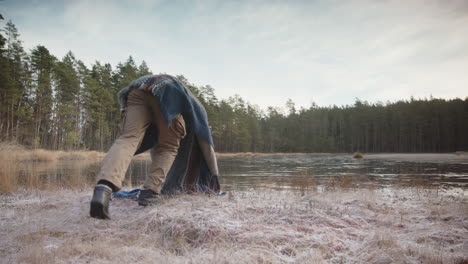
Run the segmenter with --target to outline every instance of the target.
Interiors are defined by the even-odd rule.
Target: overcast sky
[[[89,66],[97,60],[103,63],[109,62],[114,66],[132,55],[138,64],[144,59],[154,73],[164,72],[175,75],[182,74],[195,84],[214,86],[218,98],[226,98],[235,94],[263,108],[270,106],[283,106],[289,97],[299,106],[309,107],[313,101],[320,106],[353,104],[356,98],[373,102],[395,101],[401,99],[433,97],[451,98],[468,96],[468,0],[395,0],[341,1],[335,0],[283,1],[235,1],[221,0],[173,1],[133,0],[120,1],[104,0],[2,0],[0,4],[0,12],[4,17],[1,26],[11,19],[18,28],[27,51],[37,45],[45,45],[55,56],[62,58],[69,49]]]

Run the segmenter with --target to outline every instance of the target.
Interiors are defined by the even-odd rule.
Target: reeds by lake
[[[358,159],[362,159],[363,158],[363,154],[360,152],[356,152],[353,154],[353,158]]]
[[[70,175],[68,182],[63,182],[63,186],[54,186],[43,181],[43,172],[59,161],[63,161],[78,162],[94,160],[99,161],[105,154],[94,151],[55,151],[39,149],[29,150],[13,143],[3,142],[0,145],[0,193],[10,193],[16,191],[20,188],[35,189],[81,186],[83,185],[83,180],[82,175]]]

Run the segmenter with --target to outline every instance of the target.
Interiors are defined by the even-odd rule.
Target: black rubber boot
[[[145,206],[154,205],[160,202],[160,198],[159,194],[150,189],[143,189],[145,190],[141,190],[138,199],[138,204],[141,206]]]
[[[90,216],[94,218],[101,219],[110,219],[109,214],[109,201],[112,193],[112,189],[108,186],[101,184],[99,184],[95,186],[95,187],[90,207]]]

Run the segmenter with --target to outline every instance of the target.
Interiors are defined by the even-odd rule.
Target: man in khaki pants
[[[145,182],[138,198],[138,204],[144,206],[157,203],[162,186],[178,152],[181,140],[186,136],[186,125],[182,114],[178,114],[168,123],[160,108],[160,101],[156,95],[160,88],[172,80],[156,76],[151,79],[141,81],[138,85],[129,86],[126,104],[122,106],[121,134],[111,147],[105,157],[99,174],[91,203],[90,215],[95,218],[110,219],[108,210],[111,193],[121,189],[125,175],[132,158],[142,142],[145,133],[151,124],[157,126],[157,144],[151,148],[151,156],[152,162],[150,172],[146,177]]]

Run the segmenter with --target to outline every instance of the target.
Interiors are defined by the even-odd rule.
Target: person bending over
[[[109,210],[109,201],[112,193],[121,189],[125,174],[133,156],[150,149],[152,164],[138,198],[138,204],[142,206],[151,205],[157,203],[161,194],[198,191],[219,193],[220,189],[218,178],[218,168],[213,146],[213,141],[206,112],[202,105],[180,81],[169,75],[147,75],[133,81],[118,93],[118,99],[121,106],[121,133],[104,158],[97,180],[90,206],[90,215],[95,218],[102,219],[110,219]]]

